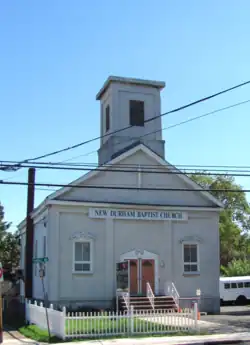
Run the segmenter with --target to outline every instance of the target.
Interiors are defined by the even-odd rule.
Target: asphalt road
[[[222,333],[245,332],[250,332],[250,305],[247,306],[241,306],[243,307],[233,306],[221,307],[221,315],[211,315],[201,316],[201,320],[207,321],[212,323],[215,325],[208,328],[208,333]]]

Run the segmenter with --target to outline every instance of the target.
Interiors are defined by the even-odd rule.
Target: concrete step
[[[170,310],[178,311],[178,309],[173,297],[169,296],[155,296],[154,301],[154,311],[167,310],[165,311]],[[153,310],[152,306],[148,297],[144,296],[133,296],[131,297],[130,298],[130,305],[134,307],[134,310],[146,310],[151,311]],[[126,304],[123,298],[121,296],[120,301],[120,306],[121,304],[123,310],[127,310]]]

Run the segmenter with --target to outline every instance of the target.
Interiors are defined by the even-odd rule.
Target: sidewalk
[[[203,345],[230,345],[234,344],[236,345],[245,344],[250,345],[250,332],[246,332],[242,333],[222,334],[210,335],[184,336],[150,337],[132,338],[110,339],[105,340],[105,339],[88,340],[80,341],[67,342],[57,343],[59,345],[165,345],[163,344],[172,345],[186,345],[190,344]],[[36,341],[23,337],[19,332],[13,331],[8,332],[4,332],[4,338],[3,345],[49,345],[46,343],[39,343]]]
[[[4,327],[3,338],[3,345],[6,344],[10,345],[19,344],[24,344],[22,345],[28,344],[32,345],[38,343],[31,339],[29,339],[25,337],[20,333],[17,331],[12,329],[12,328],[6,326]]]
[[[100,345],[161,345],[165,344],[176,345],[195,344],[199,345],[220,344],[237,344],[244,343],[250,345],[250,332],[243,332],[245,333],[223,334],[212,335],[200,336],[178,336],[158,337],[136,338],[124,338],[120,339],[98,340],[83,341],[75,342],[66,342],[67,345]]]

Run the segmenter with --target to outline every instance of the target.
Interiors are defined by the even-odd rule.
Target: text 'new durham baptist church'
[[[89,211],[89,217],[92,218],[106,218],[129,219],[138,219],[161,220],[173,220],[171,219],[180,220],[187,220],[187,214],[180,212],[159,211],[153,210],[131,210],[109,209],[99,209],[90,208]]]

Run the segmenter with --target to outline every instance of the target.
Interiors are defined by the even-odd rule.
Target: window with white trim
[[[198,244],[196,243],[184,243],[183,246],[183,255],[184,273],[195,273],[199,272],[198,248]]]
[[[73,272],[76,273],[91,273],[93,269],[92,255],[93,253],[93,244],[92,240],[83,240],[79,241],[75,241],[73,245],[73,258],[74,262],[73,263]]]

